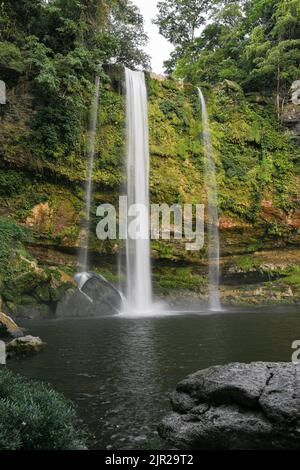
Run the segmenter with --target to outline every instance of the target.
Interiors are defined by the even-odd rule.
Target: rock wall
[[[256,273],[258,282],[266,281],[263,275],[270,275],[271,280],[292,278],[298,282],[300,211],[300,185],[299,148],[293,143],[288,129],[278,124],[271,100],[252,100],[247,98],[236,84],[227,81],[215,87],[205,89],[210,116],[218,175],[222,260],[225,284],[231,280],[233,272],[247,284],[247,276]],[[86,172],[85,153],[87,134],[84,119],[80,148],[73,154],[58,153],[55,157],[44,156],[34,150],[37,146],[30,123],[34,115],[34,100],[38,99],[29,84],[19,79],[7,88],[7,104],[1,107],[0,166],[0,213],[2,218],[12,218],[32,231],[32,239],[25,243],[27,254],[37,260],[41,269],[52,267],[71,274],[75,264],[81,235],[80,225],[84,204],[83,184]],[[194,88],[148,75],[151,166],[150,190],[152,203],[205,203],[203,176],[203,152],[201,140],[201,123],[198,99]],[[114,279],[116,272],[116,254],[123,246],[116,241],[100,242],[94,235],[97,222],[95,211],[97,205],[106,201],[117,205],[122,180],[125,145],[125,105],[121,90],[122,78],[119,71],[113,76],[111,85],[105,85],[101,91],[94,180],[95,194],[92,219],[91,251],[94,267]],[[156,241],[152,242],[152,252],[155,263],[155,286],[158,294],[173,293],[173,286],[167,275],[171,264],[180,276],[175,276],[183,291],[187,289],[206,296],[207,246],[200,252],[186,252],[184,240],[166,242]],[[292,246],[294,254],[282,271],[275,255],[272,268],[265,268],[264,253],[276,249],[283,256]],[[240,258],[254,256],[255,262],[250,270],[238,262]],[[177,266],[187,266],[186,274],[182,274]],[[232,297],[225,286],[224,297]]]

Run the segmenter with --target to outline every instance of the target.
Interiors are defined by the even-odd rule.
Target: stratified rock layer
[[[300,367],[289,363],[261,363],[246,364],[235,363],[223,366],[217,366],[202,370],[189,376],[178,385],[175,392],[171,395],[172,413],[165,417],[159,427],[159,432],[162,437],[174,446],[180,449],[295,449],[300,448]]]

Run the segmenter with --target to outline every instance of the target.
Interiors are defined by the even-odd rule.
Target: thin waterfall
[[[207,195],[208,219],[208,245],[209,267],[209,307],[211,311],[218,311],[222,310],[219,293],[220,273],[220,249],[219,228],[218,205],[218,198],[216,176],[216,172],[211,135],[209,122],[205,99],[201,89],[199,87],[198,90],[199,98],[201,103],[202,111],[203,140],[204,142],[204,161],[205,183]]]
[[[147,92],[144,73],[125,68],[126,86],[127,143],[127,194],[129,211],[134,205],[138,210],[138,222],[139,236],[134,239],[128,234],[126,244],[127,297],[128,312],[140,314],[150,312],[152,305],[152,294],[150,248],[150,219],[149,196],[149,146]],[[137,218],[137,213],[128,218],[128,228],[130,233],[130,228]]]
[[[95,156],[95,145],[98,116],[100,84],[100,79],[97,75],[95,82],[95,91],[90,113],[88,138],[87,161],[87,177],[85,185],[85,219],[82,227],[83,231],[83,235],[81,239],[81,243],[79,255],[79,270],[82,272],[87,272],[89,268],[89,261],[88,257],[89,251],[89,243],[91,203],[92,199],[93,183],[94,158]]]

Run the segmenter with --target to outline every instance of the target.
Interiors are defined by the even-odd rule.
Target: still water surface
[[[26,324],[31,334],[40,336],[47,344],[45,351],[30,359],[9,362],[10,368],[27,376],[46,381],[77,404],[79,416],[92,433],[93,439],[89,446],[98,449],[135,449],[147,446],[157,449],[159,445],[156,430],[157,423],[169,409],[168,393],[188,374],[209,366],[234,362],[269,361],[290,361],[292,352],[291,345],[293,341],[300,338],[300,307],[269,307],[254,310],[240,309],[213,315],[189,314],[131,319],[133,318],[111,317],[94,319],[33,322]]]

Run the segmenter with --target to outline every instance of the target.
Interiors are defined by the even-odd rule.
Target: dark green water
[[[176,316],[130,319],[115,317],[86,320],[47,321],[27,324],[31,334],[41,336],[48,344],[44,352],[30,359],[10,362],[8,367],[27,376],[47,381],[78,405],[78,413],[95,437],[90,445],[101,450],[110,446],[114,449],[139,448],[146,442],[157,442],[156,426],[162,416],[169,410],[168,393],[173,390],[176,384],[188,374],[209,366],[231,362],[272,361],[290,361],[292,352],[291,345],[293,341],[300,338],[300,307],[290,308],[286,307],[278,308],[271,307],[254,310],[241,310],[213,315],[198,315],[184,314]]]

